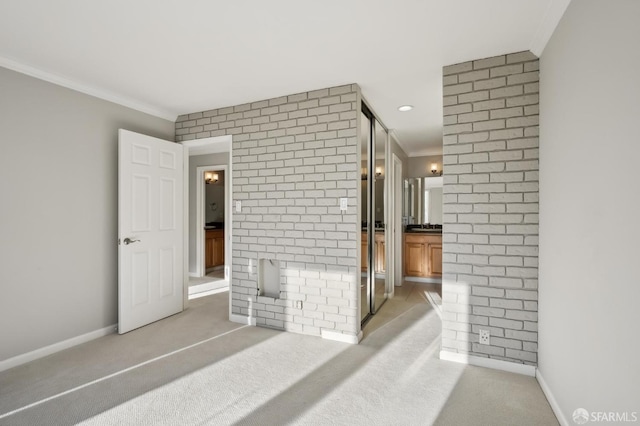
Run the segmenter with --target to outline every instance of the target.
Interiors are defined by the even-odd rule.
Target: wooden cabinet
[[[365,272],[367,271],[367,233],[366,231],[361,233],[361,270]]]
[[[428,256],[429,262],[429,270],[431,275],[442,275],[442,246],[441,241],[439,245],[435,244],[429,244],[429,252]]]
[[[442,234],[432,235],[404,233],[404,260],[405,276],[425,277],[442,275]]]
[[[405,262],[405,275],[410,276],[427,276],[427,264],[425,261],[426,256],[425,249],[425,245],[421,242],[407,241],[405,240],[404,254]]]
[[[384,232],[375,232],[374,243],[375,243],[374,254],[375,257],[374,262],[374,268],[376,273],[381,273],[385,272],[386,265],[385,240],[385,236]],[[361,271],[367,271],[367,232],[361,232]]]
[[[224,230],[220,229],[206,231],[205,248],[205,268],[211,268],[217,266],[224,265]]]
[[[214,239],[214,248],[212,257],[213,259],[212,266],[224,265],[225,261],[224,260],[225,256],[224,249],[224,235],[221,236],[223,237]]]

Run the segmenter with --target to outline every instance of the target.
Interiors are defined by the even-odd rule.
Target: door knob
[[[124,239],[123,242],[126,245],[128,245],[132,243],[138,242],[141,240],[129,238],[128,237]]]

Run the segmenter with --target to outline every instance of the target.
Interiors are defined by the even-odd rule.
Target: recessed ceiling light
[[[409,111],[413,109],[413,106],[409,105],[403,105],[398,108],[399,111],[404,112]]]

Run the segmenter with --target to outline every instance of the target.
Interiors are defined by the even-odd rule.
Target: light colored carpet
[[[229,323],[225,320],[228,310],[228,293],[196,299],[187,311],[122,336],[112,335],[19,367],[0,373],[0,425],[59,425],[76,424],[99,425],[299,425],[546,425],[558,424],[534,378],[438,360],[441,321],[428,303],[414,303],[401,297],[389,300],[370,322],[361,345],[350,345],[312,337]]]
[[[228,290],[228,281],[224,279],[224,269],[219,269],[208,273],[203,277],[189,277],[188,296],[190,300],[222,292]]]
[[[224,269],[220,269],[206,273],[204,277],[195,277],[189,276],[189,287],[213,282],[223,280],[225,279],[224,274]]]

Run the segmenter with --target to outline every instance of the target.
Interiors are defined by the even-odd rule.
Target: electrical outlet
[[[346,198],[340,198],[340,210],[343,211],[347,211],[348,209],[348,199]]]
[[[480,329],[479,332],[479,343],[483,345],[490,345],[490,330]]]
[[[297,300],[296,303],[296,309],[302,309],[303,305],[303,304],[302,300]]]

